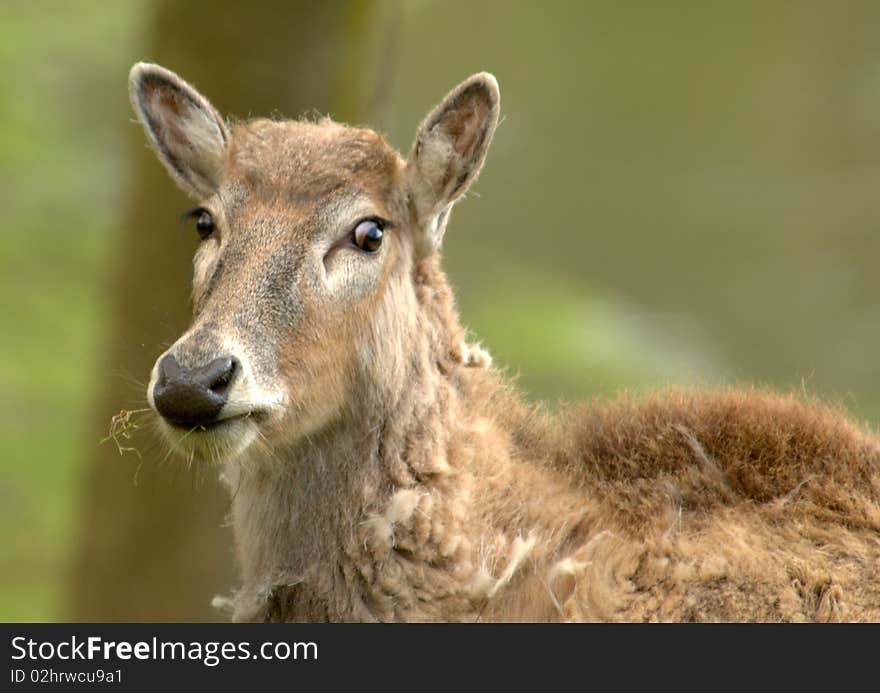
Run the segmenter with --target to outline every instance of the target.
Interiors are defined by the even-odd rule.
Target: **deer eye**
[[[196,223],[196,229],[202,239],[205,239],[213,233],[214,229],[214,223],[212,215],[208,212],[203,210],[201,214],[198,217]]]
[[[190,218],[196,218],[196,229],[201,239],[204,240],[211,236],[215,229],[213,217],[209,211],[203,208],[195,208],[184,213],[181,217],[181,221],[185,221]]]
[[[382,243],[384,223],[380,220],[376,219],[367,219],[358,223],[353,232],[354,242],[357,247],[366,252],[375,253],[380,247]]]

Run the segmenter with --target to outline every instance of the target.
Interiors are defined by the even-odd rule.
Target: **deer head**
[[[147,396],[172,444],[197,457],[230,457],[241,453],[257,441],[291,442],[350,417],[363,417],[405,389],[410,355],[420,341],[437,339],[437,328],[423,317],[418,285],[419,266],[435,261],[452,204],[463,195],[478,174],[497,123],[500,99],[496,80],[486,72],[472,76],[450,92],[419,127],[409,158],[405,160],[377,133],[324,120],[318,122],[257,120],[229,126],[204,96],[173,73],[157,65],[139,63],[130,70],[130,92],[133,106],[159,159],[177,184],[198,202],[189,215],[201,240],[194,258],[191,326],[154,364]]]

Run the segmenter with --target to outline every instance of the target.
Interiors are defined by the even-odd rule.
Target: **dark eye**
[[[211,236],[215,229],[213,217],[209,211],[202,208],[195,208],[184,213],[181,217],[182,222],[190,218],[196,218],[196,229],[201,239],[204,240]]]
[[[214,230],[214,223],[212,215],[207,210],[202,210],[201,214],[197,218],[196,225],[196,229],[200,236],[203,240],[210,236]]]
[[[367,219],[358,223],[353,232],[354,240],[356,246],[365,252],[374,253],[379,249],[382,243],[384,223],[380,220],[374,219]]]

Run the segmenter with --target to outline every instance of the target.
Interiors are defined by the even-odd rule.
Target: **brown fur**
[[[498,116],[497,87],[489,76],[477,76],[457,89],[425,120],[406,163],[377,134],[330,123],[253,121],[233,128],[218,188],[207,201],[218,220],[219,233],[197,257],[193,328],[172,348],[182,362],[216,357],[207,344],[230,339],[252,357],[243,378],[254,400],[244,416],[231,416],[219,427],[187,438],[189,454],[223,459],[243,584],[232,599],[235,620],[381,621],[596,620],[677,621],[880,620],[880,440],[838,411],[802,397],[750,390],[705,392],[685,389],[587,404],[555,416],[525,404],[503,375],[467,342],[436,252],[451,205],[478,172]],[[393,222],[380,254],[367,259],[332,239],[366,209]],[[283,404],[261,407],[252,385],[283,390]]]
[[[526,407],[496,372],[467,367],[453,355],[460,331],[445,284],[436,268],[423,267],[422,295],[440,339],[423,353],[413,371],[412,388],[389,415],[379,441],[351,439],[348,422],[299,452],[296,469],[267,471],[259,484],[238,487],[234,503],[242,564],[271,569],[245,577],[260,588],[238,594],[239,619],[345,620],[877,620],[880,616],[880,591],[875,574],[880,563],[880,448],[876,439],[820,403],[752,390],[709,393],[683,390],[586,406],[555,419]],[[265,533],[278,507],[255,520],[248,516],[270,496],[281,495],[307,526]],[[353,457],[360,463],[339,466],[334,478],[312,476],[322,462]]]

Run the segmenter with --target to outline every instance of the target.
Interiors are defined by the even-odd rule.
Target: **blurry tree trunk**
[[[345,122],[364,123],[377,113],[389,79],[389,25],[398,11],[397,5],[378,1],[310,0],[245,3],[236,0],[164,0],[154,4],[144,58],[173,69],[207,96],[221,112],[238,117],[281,114],[292,118],[315,108]],[[224,618],[209,606],[213,595],[227,593],[235,583],[232,536],[224,521],[229,499],[216,480],[219,469],[188,469],[174,456],[160,463],[166,451],[139,430],[130,442],[144,454],[141,466],[133,453],[120,457],[114,446],[91,443],[86,454],[94,458],[84,490],[84,514],[73,580],[70,618],[78,620],[211,620]],[[128,139],[131,155],[130,189],[121,220],[121,249],[117,257],[114,308],[105,356],[107,380],[98,400],[96,430],[106,430],[110,417],[122,408],[146,407],[143,386],[134,391],[119,373],[146,381],[156,356],[182,333],[189,321],[188,295],[195,233],[181,230],[176,222],[179,213],[192,203],[176,190],[149,149],[140,127],[131,124]],[[126,93],[125,75],[120,75],[119,98]]]

